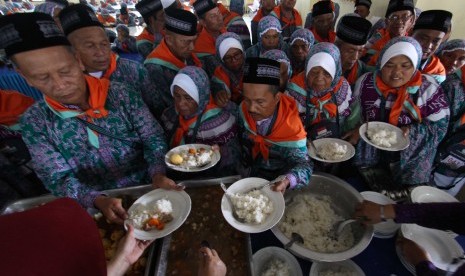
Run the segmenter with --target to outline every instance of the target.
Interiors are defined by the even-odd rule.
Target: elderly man
[[[166,177],[163,156],[167,149],[162,129],[144,104],[139,94],[130,87],[118,82],[111,82],[106,79],[98,79],[84,74],[80,64],[68,42],[50,16],[40,13],[29,13],[0,17],[0,28],[8,34],[0,46],[7,54],[30,85],[39,89],[44,95],[44,100],[33,105],[23,116],[21,120],[23,138],[31,153],[33,167],[46,187],[55,195],[75,198],[82,206],[98,208],[111,221],[122,224],[127,215],[121,204],[121,200],[107,196],[101,191],[109,189],[138,185],[152,182],[154,187],[171,188],[179,189],[175,183]]]
[[[279,6],[276,6],[270,14],[270,15],[274,16],[279,19],[282,27],[282,33],[283,39],[287,42],[289,42],[290,37],[295,30],[302,27],[302,19],[300,14],[294,7],[296,3],[296,0],[283,0]]]
[[[224,27],[223,18],[216,4],[211,0],[197,0],[194,4],[195,13],[197,14],[202,29],[195,44],[194,52],[204,65],[205,70],[210,77],[212,77],[214,70],[220,63],[216,56],[215,42],[217,37],[226,31]]]
[[[338,24],[336,32],[336,39],[334,43],[339,49],[341,54],[341,63],[343,74],[351,86],[353,88],[358,78],[365,73],[374,70],[374,68],[368,68],[360,59],[364,52],[364,48],[372,25],[368,20],[355,16],[346,15],[341,18]]]
[[[270,14],[276,6],[276,0],[261,0],[260,3],[260,8],[257,12],[255,16],[253,18],[251,22],[252,40],[252,45],[257,43],[258,41],[258,24],[261,19],[266,16]]]
[[[336,22],[339,16],[340,8],[339,4],[334,2],[335,1],[327,0],[318,0],[321,1],[327,1],[331,2],[332,7],[334,14],[333,26],[335,22]],[[309,12],[306,17],[304,27],[310,29],[312,28],[313,21],[313,17],[312,12]]]
[[[385,18],[386,27],[379,30],[370,38],[366,46],[368,50],[366,55],[364,58],[368,65],[376,65],[379,53],[384,47],[388,41],[395,37],[408,35],[408,31],[412,28],[415,22],[415,8],[413,0],[390,0],[387,9]]]
[[[178,71],[188,65],[194,65],[202,68],[200,60],[193,54],[194,46],[197,36],[197,19],[195,15],[185,10],[169,8],[165,10],[165,23],[166,33],[164,38],[158,46],[146,59],[144,63],[148,71],[153,83],[157,83],[155,89],[143,94],[144,100],[153,114],[158,118],[166,108],[173,105],[173,99],[171,95],[170,88],[172,82]]]
[[[111,46],[107,36],[103,27],[97,19],[94,12],[87,5],[79,4],[75,4],[64,9],[60,14],[60,19],[65,34],[73,47],[87,74],[97,78],[105,78],[111,81],[118,81],[133,86],[138,92],[143,94],[147,91],[153,91],[154,87],[149,78],[146,69],[140,63],[127,59],[121,58],[111,51]]]
[[[139,53],[145,58],[157,47],[163,38],[163,32],[165,23],[163,6],[162,1],[158,0],[142,0],[136,4],[136,8],[142,16],[146,25],[146,26],[140,35],[136,37],[137,43],[137,48]]]
[[[435,54],[436,51],[439,47],[451,25],[452,13],[444,10],[428,10],[421,13],[414,26],[412,37],[418,41],[422,48],[423,55],[421,59],[421,63],[420,68],[422,73],[430,75],[436,79],[441,84],[446,78],[446,71],[444,66]]]
[[[312,14],[312,25],[311,30],[313,34],[315,39],[315,43],[324,42],[329,42],[334,43],[336,36],[334,30],[334,22],[335,18],[334,14],[332,1],[319,1],[313,5]]]
[[[243,86],[243,93],[244,99],[239,108],[239,124],[241,131],[240,136],[242,148],[242,166],[241,171],[243,176],[256,176],[271,180],[276,179],[276,183],[273,188],[274,190],[284,192],[287,187],[293,188],[307,186],[312,172],[312,163],[309,158],[306,146],[306,133],[300,119],[295,101],[290,97],[279,92],[280,74],[280,63],[274,60],[259,58],[248,58],[244,69]]]

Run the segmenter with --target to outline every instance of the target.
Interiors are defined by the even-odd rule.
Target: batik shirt
[[[96,148],[89,143],[86,127],[75,118],[61,119],[52,111],[44,101],[34,104],[21,119],[23,138],[31,153],[33,168],[48,190],[57,196],[64,196],[74,198],[85,207],[94,207],[94,201],[97,196],[101,195],[103,190],[146,184],[151,183],[151,178],[155,173],[165,173],[164,155],[168,149],[164,139],[163,130],[145,106],[139,93],[129,86],[116,82],[111,82],[105,106],[109,113],[105,118],[93,119],[93,123],[103,128],[109,133],[127,141],[118,140],[98,133],[100,147]]]

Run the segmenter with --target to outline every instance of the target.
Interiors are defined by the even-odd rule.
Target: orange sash
[[[386,29],[382,29],[377,32],[380,33],[381,37],[381,38],[374,43],[370,49],[371,50],[376,52],[367,63],[368,65],[375,66],[377,62],[381,51],[387,43],[388,42],[390,41],[391,37],[389,33]]]
[[[34,99],[30,97],[24,95],[16,91],[12,90],[6,90],[0,89],[0,124],[2,125],[11,126],[17,124],[21,115],[34,103]]]
[[[203,53],[203,54],[207,53],[213,55],[217,54],[216,53],[215,42],[216,40],[211,34],[207,32],[206,28],[203,28],[198,37],[195,44],[194,51],[194,52],[199,54]],[[224,33],[225,29],[223,29],[219,32]]]
[[[89,93],[89,97],[88,101],[90,108],[83,113],[77,116],[87,115],[91,118],[100,118],[108,116],[108,112],[105,108],[105,104],[107,97],[110,84],[110,81],[106,79],[98,79],[91,76],[85,75],[85,77]],[[74,112],[77,111],[66,107],[61,103],[58,102],[47,96],[44,97],[49,106],[53,108],[57,112],[61,113],[70,111]]]
[[[196,123],[197,121],[198,116],[202,116],[207,111],[215,108],[219,108],[214,102],[214,101],[211,95],[210,94],[210,99],[204,111],[199,115],[189,119],[185,119],[182,115],[178,115],[179,125],[174,134],[174,136],[172,140],[171,147],[172,148],[179,146],[182,140],[187,133],[191,125]]]
[[[412,87],[416,86],[420,87],[422,83],[422,75],[420,71],[416,71],[416,72],[409,82],[399,88],[392,88],[388,86],[382,81],[381,77],[378,73],[375,80],[377,89],[381,92],[386,100],[390,94],[398,95],[394,103],[390,112],[389,119],[389,123],[395,126],[399,125],[398,124],[398,120],[403,109],[405,102],[409,102],[411,106],[417,114],[412,114],[411,110],[407,109],[414,117],[418,117],[419,123],[422,120],[420,111],[416,104],[413,101],[407,91],[407,87]]]
[[[255,160],[260,152],[264,159],[268,161],[269,155],[269,148],[271,145],[270,141],[274,143],[295,142],[306,139],[306,133],[300,119],[296,104],[294,99],[286,95],[281,95],[280,101],[277,107],[278,109],[277,116],[270,135],[266,136],[258,135],[257,130],[256,123],[248,111],[246,106],[243,101],[241,105],[242,114],[244,115],[244,119],[253,133],[249,133],[249,138],[255,142],[252,150],[252,155]]]
[[[430,61],[426,66],[426,67],[420,72],[424,74],[435,75],[446,76],[446,71],[444,66],[441,62],[439,58],[435,55],[433,55],[430,60]]]
[[[187,66],[184,62],[175,57],[168,47],[164,39],[163,39],[156,49],[151,52],[148,56],[147,59],[154,58],[159,59],[172,64],[178,68],[181,69]],[[191,54],[191,57],[197,67],[202,67],[202,65],[200,61],[195,54]]]
[[[111,76],[116,69],[117,63],[117,56],[116,54],[112,52],[111,55],[111,59],[110,64],[104,75],[101,77],[109,80]]]
[[[293,26],[302,27],[302,20],[301,16],[296,9],[293,9],[292,14],[293,12],[293,19],[288,19],[287,17],[283,16],[281,16],[282,11],[281,9],[281,5],[279,5],[275,7],[272,12],[274,12],[279,20],[282,20],[283,24],[284,23],[286,24],[281,28],[283,29],[289,26]]]
[[[315,41],[320,42],[327,42],[334,43],[336,38],[336,33],[333,31],[329,31],[328,38],[322,38],[316,31],[314,27],[312,27],[311,30],[312,34],[313,33],[315,40]]]
[[[359,62],[357,61],[353,66],[350,71],[347,77],[346,78],[349,84],[352,85],[356,82],[358,78]]]
[[[140,35],[136,37],[137,42],[138,41],[142,40],[146,40],[151,42],[153,43],[155,39],[154,34],[150,33],[147,28],[144,28],[144,29]]]

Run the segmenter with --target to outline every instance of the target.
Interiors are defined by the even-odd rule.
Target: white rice
[[[338,221],[344,219],[335,213],[331,206],[330,197],[324,196],[319,198],[306,194],[299,194],[294,197],[292,204],[286,207],[285,213],[279,225],[280,230],[289,238],[294,231],[299,234],[304,238],[304,243],[302,246],[317,252],[328,253],[334,253],[343,251],[352,247],[354,243],[353,233],[350,225],[345,228],[337,240],[331,239],[328,235],[334,224]]]
[[[138,229],[143,229],[145,224],[147,220],[153,217],[159,217],[171,215],[173,211],[171,201],[165,198],[157,200],[154,204],[147,205],[141,204],[136,204],[129,212],[129,220],[134,227]]]
[[[263,222],[270,213],[274,211],[272,201],[265,195],[258,190],[254,190],[244,194],[240,194],[238,193],[231,196],[231,200],[235,208],[238,217],[244,219],[246,223],[250,223],[259,224]]]
[[[266,269],[262,271],[260,275],[263,276],[291,276],[290,272],[290,268],[288,264],[287,265],[284,261],[274,258],[267,264]]]
[[[205,150],[205,151],[201,153],[200,153],[197,149],[195,154],[191,154],[187,150],[180,152],[180,154],[183,159],[183,161],[180,166],[186,168],[193,168],[205,165],[211,162],[212,160],[213,151],[211,150]]]
[[[327,160],[339,160],[343,158],[346,155],[347,151],[347,145],[342,145],[336,142],[332,142],[328,143],[324,143],[322,146],[318,147],[318,154],[322,157]]]
[[[375,144],[379,146],[386,147],[388,148],[397,143],[397,135],[395,131],[390,130],[386,128],[372,128],[370,127],[367,132],[368,138]]]

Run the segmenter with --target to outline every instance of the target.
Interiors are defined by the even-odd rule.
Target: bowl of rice
[[[283,216],[278,224],[272,228],[272,232],[283,244],[287,244],[293,232],[298,233],[303,237],[304,244],[295,243],[288,249],[296,255],[312,261],[327,262],[335,262],[349,259],[361,253],[369,244],[373,235],[373,226],[365,226],[359,223],[353,223],[345,227],[338,239],[330,238],[329,233],[333,225],[338,221],[350,218],[354,212],[357,204],[363,201],[363,197],[348,183],[332,175],[321,173],[313,174],[308,187],[298,190],[292,190],[285,193],[286,208]]]

